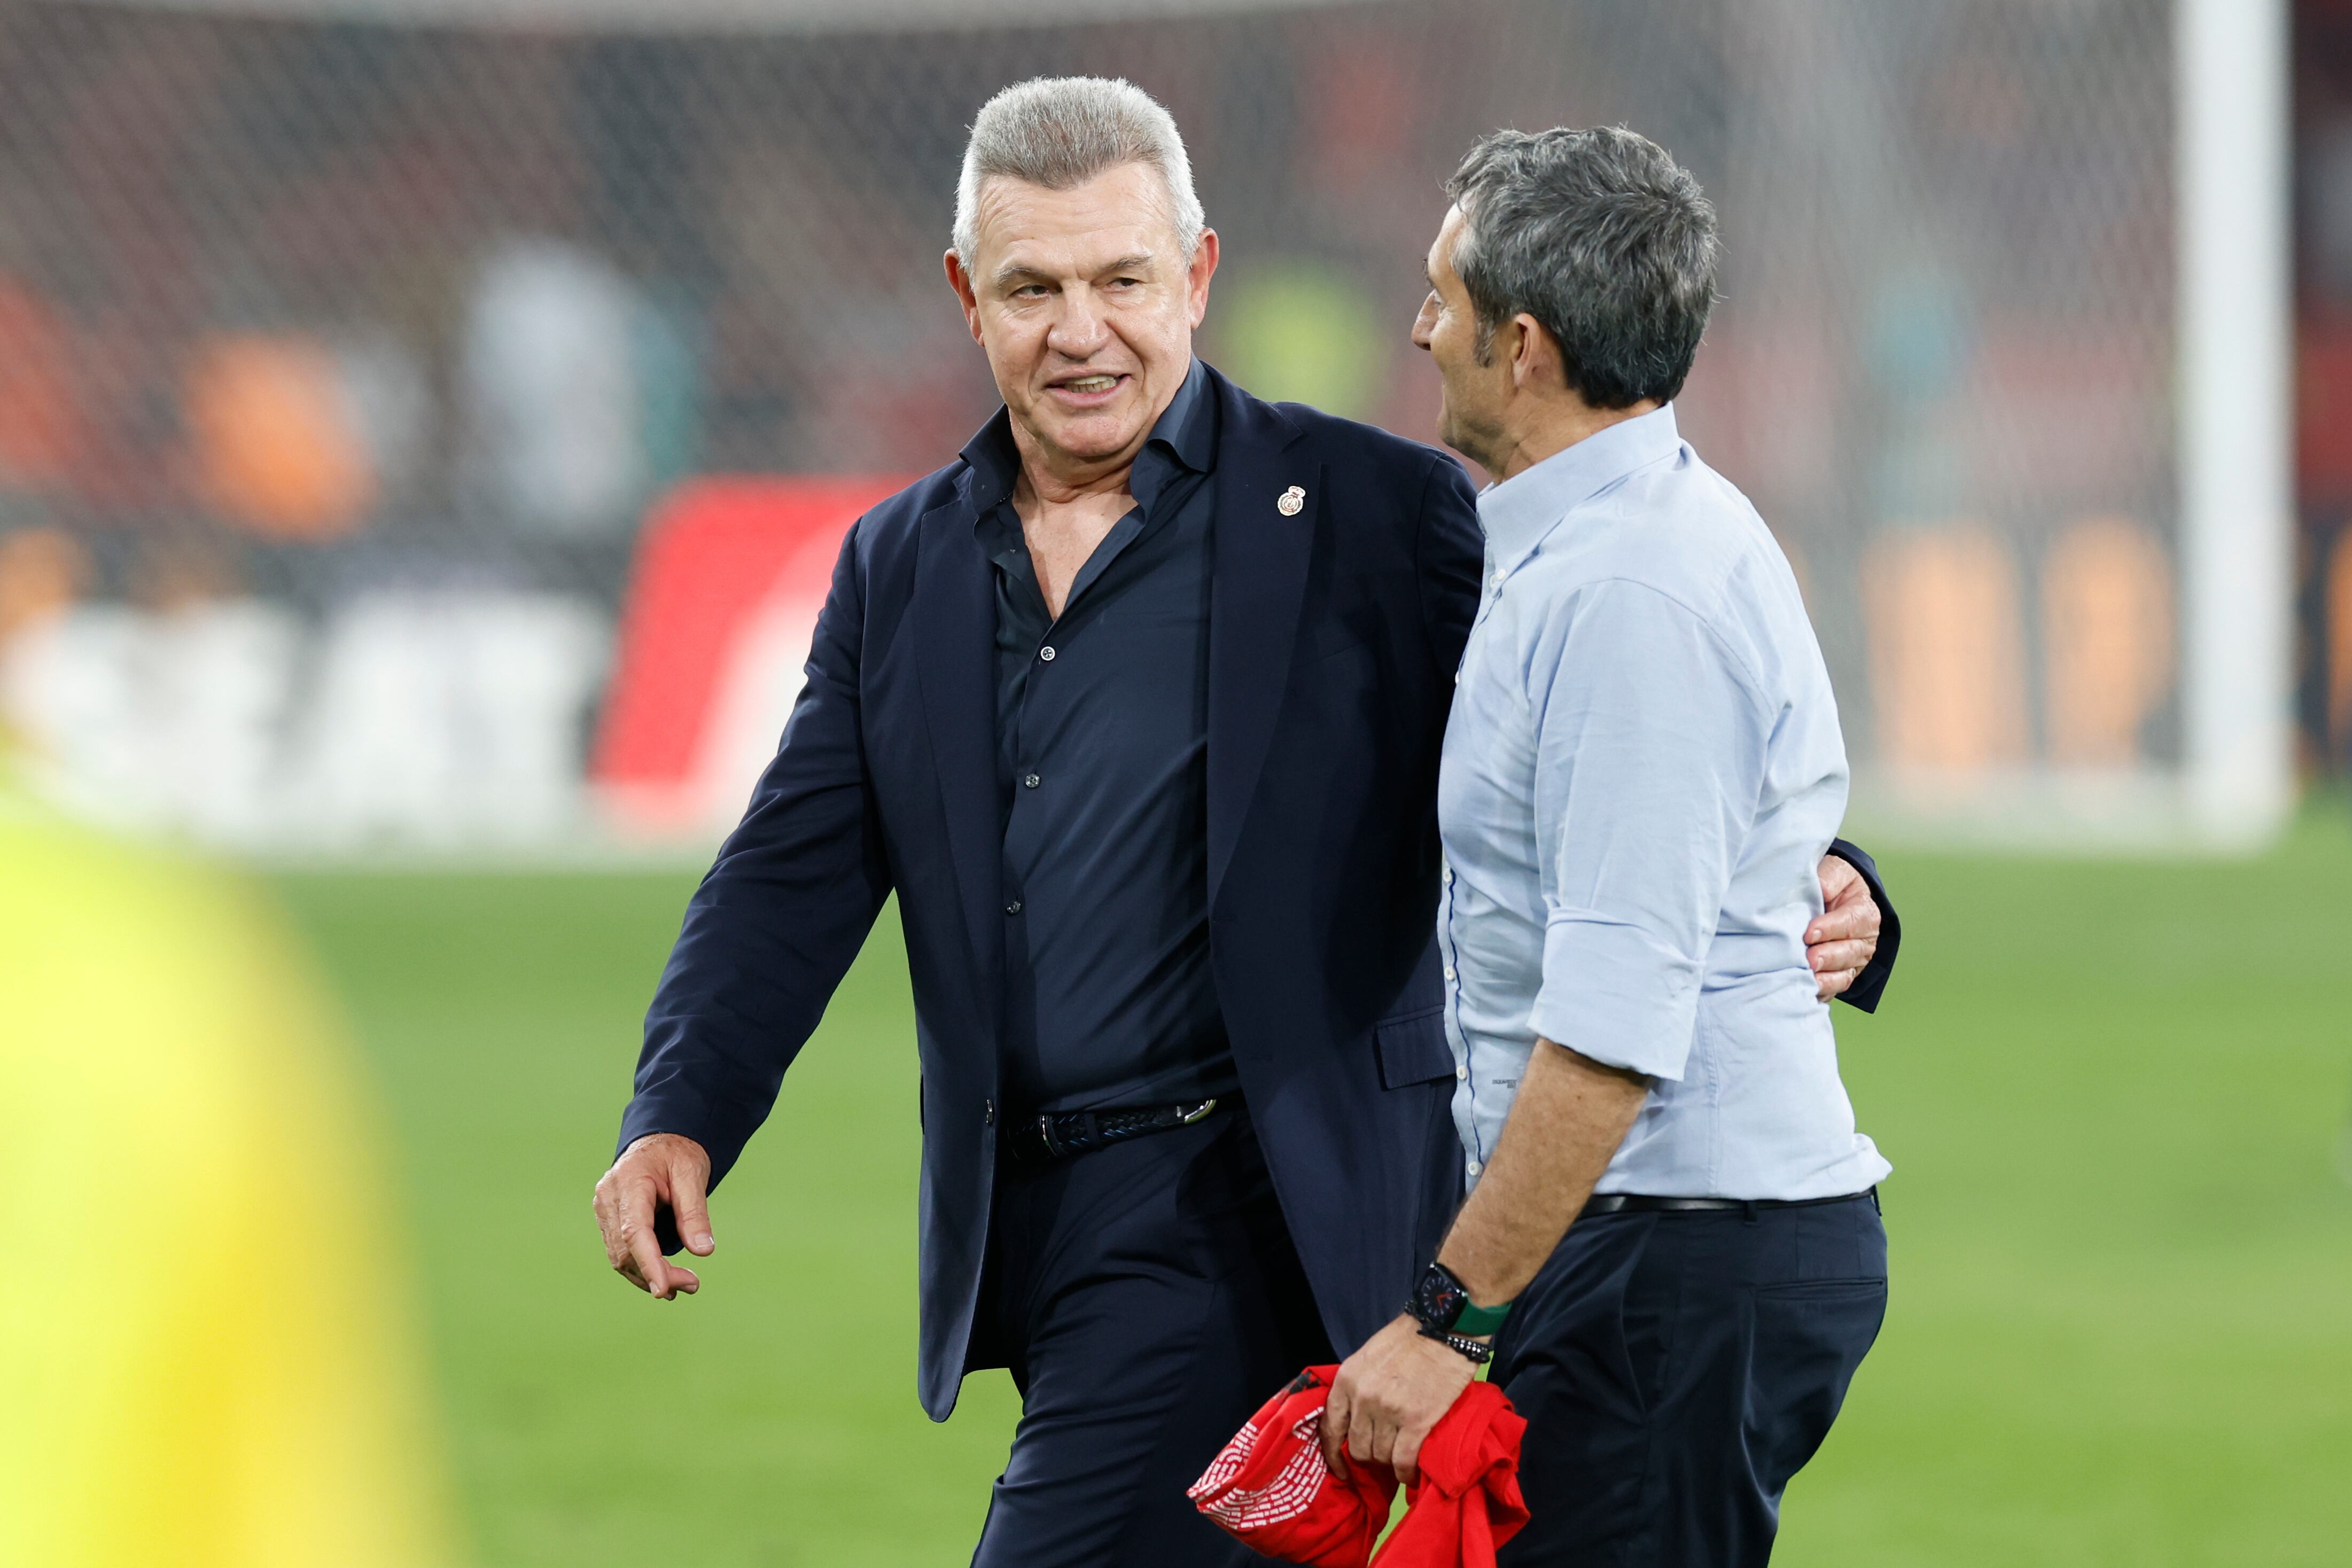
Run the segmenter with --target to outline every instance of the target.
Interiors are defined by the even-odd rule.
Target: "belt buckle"
[[[1204,1118],[1213,1112],[1218,1103],[1214,1097],[1205,1100],[1193,1108],[1186,1110],[1180,1106],[1178,1125],[1191,1125]]]

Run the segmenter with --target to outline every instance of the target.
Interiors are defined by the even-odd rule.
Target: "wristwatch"
[[[1425,1268],[1405,1309],[1420,1322],[1425,1336],[1450,1341],[1463,1336],[1489,1335],[1498,1330],[1507,1319],[1511,1302],[1483,1308],[1473,1303],[1464,1283],[1443,1264],[1433,1260]]]

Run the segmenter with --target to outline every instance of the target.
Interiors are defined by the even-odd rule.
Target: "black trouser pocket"
[[[1758,1478],[1769,1494],[1777,1498],[1791,1477],[1815,1454],[1832,1425],[1854,1373],[1874,1343],[1884,1320],[1887,1299],[1887,1281],[1879,1279],[1793,1282],[1756,1288],[1754,1341],[1751,1357],[1748,1448]]]

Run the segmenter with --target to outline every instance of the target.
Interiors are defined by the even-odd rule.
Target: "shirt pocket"
[[[1380,1021],[1373,1030],[1382,1086],[1390,1090],[1454,1078],[1455,1063],[1444,1032],[1442,1005]]]

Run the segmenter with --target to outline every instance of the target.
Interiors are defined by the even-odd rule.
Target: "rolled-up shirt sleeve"
[[[1612,580],[1588,584],[1557,606],[1528,645],[1527,690],[1538,739],[1533,814],[1546,924],[1540,988],[1529,1019],[1534,1032],[1597,1061],[1658,1078],[1679,1081],[1690,1053],[1701,980],[1738,852],[1757,814],[1771,721],[1756,680],[1713,628],[1677,600],[1636,581]]]

